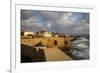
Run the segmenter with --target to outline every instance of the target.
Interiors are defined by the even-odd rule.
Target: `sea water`
[[[70,51],[72,53],[73,59],[77,60],[88,59],[89,59],[89,49],[90,51],[89,46],[89,38],[84,36],[83,38],[83,36],[81,37],[76,40],[72,42],[72,47]]]

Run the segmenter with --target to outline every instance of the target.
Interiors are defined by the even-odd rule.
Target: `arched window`
[[[64,42],[66,46],[68,44],[69,43],[65,40]]]
[[[58,43],[55,39],[54,44],[54,45],[58,45]]]

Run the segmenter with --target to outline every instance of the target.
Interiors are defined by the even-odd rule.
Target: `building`
[[[21,39],[21,42],[23,44],[31,45],[32,46],[32,45],[35,45],[38,44],[40,42],[42,43],[42,45],[45,45],[46,47],[60,47],[60,46],[71,46],[71,41],[73,38],[70,36],[70,34],[67,35],[66,36],[64,34],[60,34],[60,33],[53,33],[54,32],[40,31],[40,32],[33,33],[33,32],[24,32],[24,38]],[[33,36],[30,36],[30,35],[33,35]],[[65,37],[64,36],[65,36]]]
[[[32,32],[24,32],[24,36],[31,36],[35,34]]]
[[[62,37],[51,37],[49,38],[37,38],[27,39],[29,38],[25,39],[21,39],[21,43],[24,44],[30,45],[30,46],[38,44],[40,42],[43,44],[41,45],[45,45],[47,47],[58,47],[68,45],[66,46],[71,46],[71,40],[70,42],[71,39],[70,38],[66,38],[66,39]]]
[[[39,37],[52,37],[52,33],[51,32],[43,31],[39,31],[41,32],[36,32],[36,36]]]
[[[46,37],[52,37],[52,33],[50,32],[44,32],[43,36]]]

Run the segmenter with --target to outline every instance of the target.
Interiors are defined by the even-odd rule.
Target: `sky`
[[[67,33],[82,34],[88,34],[89,32],[89,13],[85,13],[81,12],[82,13],[78,12],[61,12],[51,11],[47,11],[31,10],[21,10],[21,30],[25,30],[24,31],[29,29],[34,32],[40,31],[45,30],[43,31],[58,32]]]

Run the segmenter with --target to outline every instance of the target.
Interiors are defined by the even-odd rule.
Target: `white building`
[[[24,36],[33,35],[35,34],[32,32],[24,32]]]
[[[59,35],[57,34],[55,34],[55,37],[59,37]]]
[[[52,37],[52,34],[49,32],[44,32],[44,35],[42,36],[47,37]]]

